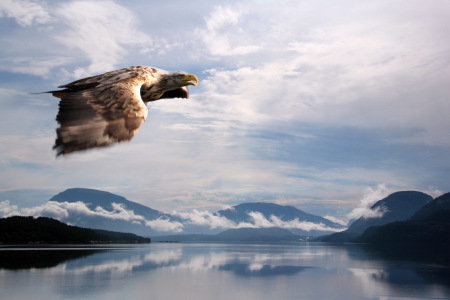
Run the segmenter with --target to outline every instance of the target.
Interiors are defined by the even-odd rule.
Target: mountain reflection
[[[294,275],[307,269],[309,269],[308,267],[286,266],[272,266],[268,265],[258,266],[256,269],[253,265],[247,264],[242,264],[230,263],[219,267],[218,269],[222,271],[232,271],[235,275],[244,276],[267,276],[265,277],[285,275],[284,276],[290,275]]]
[[[0,269],[13,270],[38,268],[52,268],[66,261],[80,259],[100,252],[103,250],[33,250],[35,251],[23,250],[19,251],[15,250],[6,250],[4,251],[0,251]]]
[[[363,248],[351,246],[305,245],[256,245],[222,244],[156,244],[132,246],[125,248],[71,250],[24,250],[18,251],[0,250],[0,289],[9,289],[13,291],[32,282],[38,286],[45,285],[54,293],[72,296],[74,289],[79,298],[90,298],[94,295],[116,291],[119,285],[128,287],[128,292],[152,290],[155,294],[165,295],[167,299],[187,293],[193,297],[197,294],[198,283],[220,287],[225,279],[224,286],[239,286],[241,290],[246,290],[246,281],[260,284],[261,289],[284,291],[290,295],[300,290],[319,299],[326,299],[332,290],[338,289],[341,293],[337,299],[348,299],[377,298],[379,294],[403,297],[417,295],[426,299],[430,296],[440,298],[450,296],[449,268],[388,260],[384,260],[367,253]],[[214,294],[207,295],[202,299],[210,299]],[[266,294],[258,294],[262,300]],[[19,271],[12,277],[11,272]],[[178,290],[173,287],[184,286]],[[14,277],[14,281],[7,281]]]
[[[309,268],[303,266],[279,265],[280,261],[292,259],[292,252],[281,252],[276,256],[269,254],[255,253],[213,252],[206,254],[184,253],[182,248],[176,249],[152,249],[128,251],[109,249],[83,250],[23,250],[19,251],[11,250],[0,251],[0,269],[16,270],[21,269],[44,268],[53,268],[52,272],[66,275],[71,274],[81,275],[93,272],[114,274],[113,278],[127,273],[147,271],[154,269],[168,267],[176,267],[180,269],[197,270],[205,270],[232,271],[235,275],[246,276],[263,276],[294,275]]]

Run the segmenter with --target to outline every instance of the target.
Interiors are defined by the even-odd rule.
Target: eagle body
[[[62,90],[48,92],[61,99],[59,105],[59,111],[56,119],[60,126],[56,129],[57,135],[54,147],[58,156],[82,150],[107,146],[119,142],[131,140],[147,117],[148,111],[146,104],[151,101],[168,98],[188,98],[189,96],[186,86],[195,85],[199,82],[194,75],[181,72],[170,72],[155,68],[140,66],[134,66],[78,80],[65,85],[59,86]]]

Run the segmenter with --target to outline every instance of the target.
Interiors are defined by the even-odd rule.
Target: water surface
[[[110,245],[106,247],[36,248],[0,248],[0,299],[206,299],[363,299],[450,299],[450,268],[441,265],[418,262],[391,260],[383,258],[356,245],[336,246],[317,243],[287,244],[156,243],[133,245]]]

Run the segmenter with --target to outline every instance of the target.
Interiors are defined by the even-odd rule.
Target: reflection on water
[[[246,276],[274,276],[283,275],[285,276],[290,275],[294,275],[304,270],[308,269],[308,267],[288,266],[275,266],[255,264],[237,264],[230,263],[219,267],[218,269],[224,271],[232,271],[235,275]]]
[[[88,250],[84,251],[74,250],[56,250],[52,251],[44,250],[24,251],[6,250],[4,251],[0,251],[0,269],[5,269],[16,270],[20,269],[47,268],[55,267],[60,264],[66,261],[87,257],[101,250]]]
[[[450,272],[447,267],[414,262],[404,262],[384,259],[357,246],[334,246],[319,244],[264,244],[260,245],[242,244],[153,244],[81,249],[28,249],[15,250],[0,248],[0,294],[2,299],[22,299],[26,298],[41,299],[126,299],[173,299],[182,297],[188,299],[228,299],[232,298],[267,299],[444,299],[450,299]]]

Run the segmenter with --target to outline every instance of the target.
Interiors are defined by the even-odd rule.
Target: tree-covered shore
[[[149,243],[150,239],[139,236],[134,234],[91,229],[72,226],[50,218],[44,217],[35,218],[30,216],[14,216],[0,219],[0,244],[81,244],[94,243]]]

